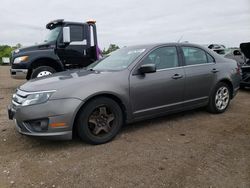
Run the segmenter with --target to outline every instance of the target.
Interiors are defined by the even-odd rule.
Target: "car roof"
[[[213,51],[208,48],[201,45],[196,44],[192,43],[188,43],[184,42],[186,43],[170,42],[166,42],[168,43],[159,43],[143,44],[129,46],[125,46],[125,47],[130,48],[140,48],[151,49],[156,47],[165,46],[163,45],[170,46],[188,46],[200,48],[208,52],[209,52]]]
[[[198,44],[190,43],[185,42],[185,43],[172,42],[168,42],[166,43],[161,43],[145,44],[129,46],[126,48],[142,48],[146,49],[146,53],[152,49],[158,47],[165,46],[163,45],[170,46],[185,46],[196,47],[201,49],[205,51],[209,54],[213,56],[215,59],[215,60],[219,62],[220,61],[224,61],[228,59],[226,59],[222,56],[213,51],[213,50],[206,47]]]
[[[183,46],[189,46],[200,47],[205,48],[201,45],[192,43],[182,42],[184,43],[176,42],[167,42],[165,43],[153,43],[141,44],[129,46],[127,47],[154,47],[164,45],[168,45]]]

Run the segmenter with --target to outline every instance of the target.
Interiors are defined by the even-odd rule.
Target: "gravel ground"
[[[227,188],[250,187],[250,90],[240,91],[224,114],[216,115],[209,114],[203,109],[194,110],[125,126],[115,140],[107,144],[95,146],[85,144],[77,139],[70,141],[57,141],[39,140],[35,138],[23,136],[16,132],[12,121],[8,120],[6,107],[10,102],[11,95],[18,86],[25,81],[10,79],[8,66],[0,66],[0,187],[114,187],[209,187],[223,187]]]

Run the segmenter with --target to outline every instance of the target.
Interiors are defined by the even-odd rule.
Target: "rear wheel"
[[[229,105],[230,101],[230,91],[229,86],[225,83],[221,82],[216,85],[216,86],[210,97],[208,107],[207,107],[209,112],[214,113],[222,113],[226,110]]]
[[[39,77],[42,77],[50,75],[56,72],[57,71],[53,68],[49,66],[43,66],[39,67],[33,70],[31,75],[31,79]]]
[[[81,110],[77,120],[77,131],[80,138],[88,143],[93,144],[102,144],[107,142],[113,139],[118,133],[123,123],[123,116],[122,111],[120,107],[116,102],[109,98],[101,97],[94,99],[88,103],[87,103],[85,107]]]

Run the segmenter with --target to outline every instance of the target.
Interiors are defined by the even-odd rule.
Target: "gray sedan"
[[[21,133],[27,135],[59,139],[71,139],[74,132],[78,134],[81,139],[92,144],[101,144],[109,141],[115,137],[124,124],[200,107],[206,107],[209,112],[216,113],[221,113],[226,110],[231,100],[236,94],[239,87],[240,77],[240,70],[237,64],[234,60],[227,59],[203,47],[197,45],[184,43],[168,43],[164,44],[144,45],[123,48],[114,52],[109,56],[102,60],[94,63],[84,70],[73,70],[51,75],[47,77],[31,80],[19,87],[13,97],[12,102],[8,110],[10,119],[14,119],[17,130]]]

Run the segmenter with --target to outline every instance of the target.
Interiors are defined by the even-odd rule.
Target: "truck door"
[[[69,66],[84,67],[90,64],[92,62],[91,61],[87,54],[88,54],[89,45],[88,42],[89,35],[88,34],[88,26],[86,25],[80,24],[78,25],[68,25],[70,28],[70,38],[71,42],[69,44],[65,45],[58,45],[57,52],[58,55],[61,60],[65,66]],[[63,44],[62,41],[61,44]]]

